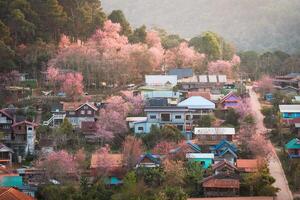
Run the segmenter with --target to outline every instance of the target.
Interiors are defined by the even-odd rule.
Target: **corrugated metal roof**
[[[171,85],[173,86],[177,85],[177,76],[175,75],[145,75],[145,79],[146,85]]]
[[[294,105],[290,104],[292,105],[279,105],[279,109],[281,113],[286,112],[291,113],[295,113],[300,112],[300,105],[298,104],[292,104]]]
[[[176,75],[178,79],[186,78],[194,76],[193,75],[193,69],[191,68],[173,68],[175,69],[171,69],[168,71],[168,75]]]
[[[215,104],[212,102],[200,96],[193,96],[177,104],[179,105],[176,106],[181,107],[188,107],[190,109],[215,109]]]
[[[223,128],[219,127],[217,128],[205,127],[197,128],[197,126],[194,130],[194,134],[197,135],[234,135],[235,133],[235,129],[233,128],[221,127]]]
[[[186,156],[186,158],[207,158],[214,159],[214,154],[212,153],[187,153]]]

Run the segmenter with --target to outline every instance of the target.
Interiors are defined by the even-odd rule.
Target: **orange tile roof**
[[[275,199],[272,197],[262,196],[258,196],[254,197],[254,196],[252,197],[220,197],[204,198],[188,198],[188,200],[271,200]]]
[[[122,154],[110,154],[106,155],[97,153],[93,153],[95,154],[92,154],[91,163],[91,168],[97,168],[101,162],[110,162],[109,166],[110,165],[113,168],[117,167],[121,167],[122,165],[122,161],[123,159]]]
[[[246,172],[254,172],[258,170],[258,163],[257,159],[237,159],[236,164],[238,169]]]
[[[33,197],[29,196],[26,194],[21,192],[16,189],[12,188],[0,187],[0,199],[3,200],[36,200]]]
[[[233,179],[218,179],[212,178],[208,180],[202,183],[204,184],[202,186],[205,188],[238,188],[240,187],[240,183],[239,180]]]

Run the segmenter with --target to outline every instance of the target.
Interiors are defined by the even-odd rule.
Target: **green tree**
[[[122,11],[120,10],[113,10],[109,16],[108,15],[108,19],[109,19],[114,23],[119,23],[121,25],[122,29],[121,34],[124,35],[128,36],[132,34],[132,30],[129,23],[125,17]]]
[[[150,133],[146,134],[142,136],[141,137],[142,140],[144,145],[145,145],[148,150],[152,149],[152,148],[162,140],[162,136],[161,131],[159,127],[155,125],[152,125],[150,129]]]
[[[275,181],[275,180],[270,174],[267,165],[265,165],[260,168],[258,172],[254,173],[243,174],[242,176],[241,187],[241,195],[260,196],[275,196],[278,191],[278,188],[276,188],[272,185]]]
[[[167,124],[166,126],[165,124],[161,130],[161,132],[163,139],[170,141],[172,141],[178,143],[183,137],[182,133],[180,131],[176,126]]]
[[[197,162],[187,162],[186,167],[185,183],[186,182],[185,190],[189,195],[190,196],[199,196],[199,190],[200,192],[199,186],[202,180],[204,175],[204,171],[202,167],[201,168]]]
[[[175,187],[169,186],[165,188],[161,191],[155,196],[155,200],[186,200],[188,196],[187,195],[181,187]]]
[[[57,41],[59,40],[62,33],[64,33],[64,29],[67,22],[67,15],[63,7],[59,4],[58,0],[29,0],[34,10],[37,14],[36,18],[35,18],[38,28],[37,32],[37,36],[42,38],[47,41],[51,41],[52,40]]]
[[[144,181],[138,181],[135,172],[131,171],[132,172],[128,172],[123,181],[123,185],[119,193],[117,193],[112,196],[112,200],[131,200],[148,199],[154,194],[150,194],[148,189],[143,182]]]
[[[160,168],[138,168],[136,172],[137,174],[138,179],[143,180],[147,186],[152,187],[150,188],[155,188],[161,186],[163,182],[165,179],[165,173],[163,169],[163,168],[158,167]]]
[[[73,131],[73,127],[72,125],[67,118],[65,118],[59,128],[59,132],[64,135],[70,135]]]
[[[140,27],[135,29],[131,35],[130,34],[128,38],[130,43],[145,43],[146,37],[147,36],[146,27],[145,25],[144,25]]]
[[[200,127],[211,127],[213,120],[214,120],[212,116],[208,115],[203,115],[205,116],[201,116],[197,122],[197,125]]]
[[[229,125],[231,125],[235,127],[237,127],[239,124],[239,120],[238,122],[239,116],[239,115],[234,109],[230,108],[225,115],[225,123]]]

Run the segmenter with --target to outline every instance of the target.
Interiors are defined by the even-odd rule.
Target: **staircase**
[[[49,126],[49,124],[53,121],[54,117],[54,115],[52,115],[50,119],[46,121],[43,121],[43,125],[45,126]]]

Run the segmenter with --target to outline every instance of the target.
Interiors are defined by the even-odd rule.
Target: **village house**
[[[212,165],[214,161],[214,154],[210,153],[187,153],[186,155],[186,159],[187,158],[189,162],[194,162],[199,163],[199,165],[205,169],[206,169]]]
[[[240,184],[239,177],[237,174],[233,173],[219,173],[214,175],[213,175],[203,179],[201,183],[202,183],[203,190],[205,198],[206,197],[231,197],[238,196],[239,194]]]
[[[9,140],[11,137],[12,129],[12,125],[14,122],[13,116],[12,116],[7,112],[3,109],[1,110],[0,111],[0,132],[4,133],[3,134],[2,138],[1,139],[2,141]]]
[[[237,172],[237,170],[236,166],[224,159],[225,160],[220,161],[216,163],[212,166],[212,169],[215,174],[225,173],[228,174],[232,174]]]
[[[122,180],[124,176],[125,173],[123,163],[123,155],[121,154],[105,154],[93,153],[91,159],[91,163],[90,167],[91,171],[91,176],[96,177],[100,175],[104,175],[108,178],[105,180],[105,184],[110,185],[118,185],[122,184]],[[106,164],[104,164],[108,162],[109,162],[109,169]]]
[[[300,118],[300,105],[298,104],[291,104],[289,105],[279,105],[279,109],[284,122],[290,124],[294,124],[294,120],[297,118]]]
[[[179,101],[181,94],[175,87],[177,84],[177,76],[175,75],[146,75],[145,78],[145,86],[142,86],[138,88],[139,91],[143,99],[146,100],[153,98],[165,98],[167,99],[169,104],[176,105]]]
[[[211,152],[215,154],[215,163],[217,163],[220,161],[226,160],[228,162],[234,165],[237,158],[237,149],[235,145],[231,143],[230,144],[227,140],[223,139],[216,145],[210,148]]]
[[[287,95],[295,95],[299,94],[300,88],[300,73],[291,73],[284,76],[277,76],[272,80],[274,85],[276,89],[282,92]]]
[[[228,94],[223,97],[220,101],[221,108],[225,110],[230,109],[228,108],[233,108],[233,109],[237,108],[240,104],[241,100],[241,98],[232,92],[229,92]]]
[[[219,143],[220,141],[224,139],[230,142],[232,142],[233,138],[235,134],[235,130],[234,128],[220,127],[215,128],[211,127],[197,127],[194,129],[194,133],[200,145],[202,144],[207,145],[215,145]]]
[[[0,143],[0,164],[4,165],[5,166],[11,166],[12,162],[12,154],[14,153],[13,150],[4,145],[5,144]]]
[[[96,121],[97,114],[99,109],[98,109],[94,103],[90,102],[61,102],[61,104],[62,105],[53,107],[52,112],[52,117],[48,120],[44,122],[43,121],[43,125],[48,125],[56,127],[60,125],[64,119],[65,118],[67,118],[72,125],[76,128],[81,128],[81,123],[84,121],[89,121],[93,122]]]
[[[289,157],[292,158],[300,158],[300,140],[297,138],[295,138],[291,140],[285,145],[285,148],[287,152]]]
[[[19,160],[19,156],[23,157],[29,154],[34,154],[35,148],[36,130],[36,126],[37,128],[38,124],[24,120],[24,121],[19,122],[15,123],[12,125],[13,131],[13,133],[10,141],[6,141],[13,150],[15,154],[14,154]]]
[[[217,88],[221,90],[223,86],[227,81],[227,76],[225,75],[200,75],[198,76],[194,75],[194,76],[186,78],[184,78],[178,81],[179,87],[184,90],[197,90],[208,91],[214,88],[216,89]]]
[[[156,155],[149,153],[147,153],[143,155],[142,154],[136,165],[136,168],[139,168],[143,167],[148,168],[152,168],[159,167],[161,164],[161,159],[160,155]]]
[[[82,121],[81,124],[81,131],[83,135],[87,142],[92,143],[97,143],[99,138],[96,137],[96,133],[98,128],[97,129],[97,125],[96,123],[98,122],[92,121]]]
[[[257,172],[258,170],[258,160],[256,159],[237,159],[236,162],[236,166],[238,169],[238,171],[246,173],[250,173]]]
[[[34,200],[36,199],[32,197],[12,187],[0,187],[0,198],[4,200]]]
[[[185,114],[188,110],[189,109],[185,107],[169,106],[146,106],[144,110],[145,114],[146,112],[147,119],[148,120],[134,123],[135,127],[135,133],[149,133],[153,125],[161,127],[164,125],[169,124],[175,125],[178,129],[184,133],[185,133],[186,129],[186,123]]]

